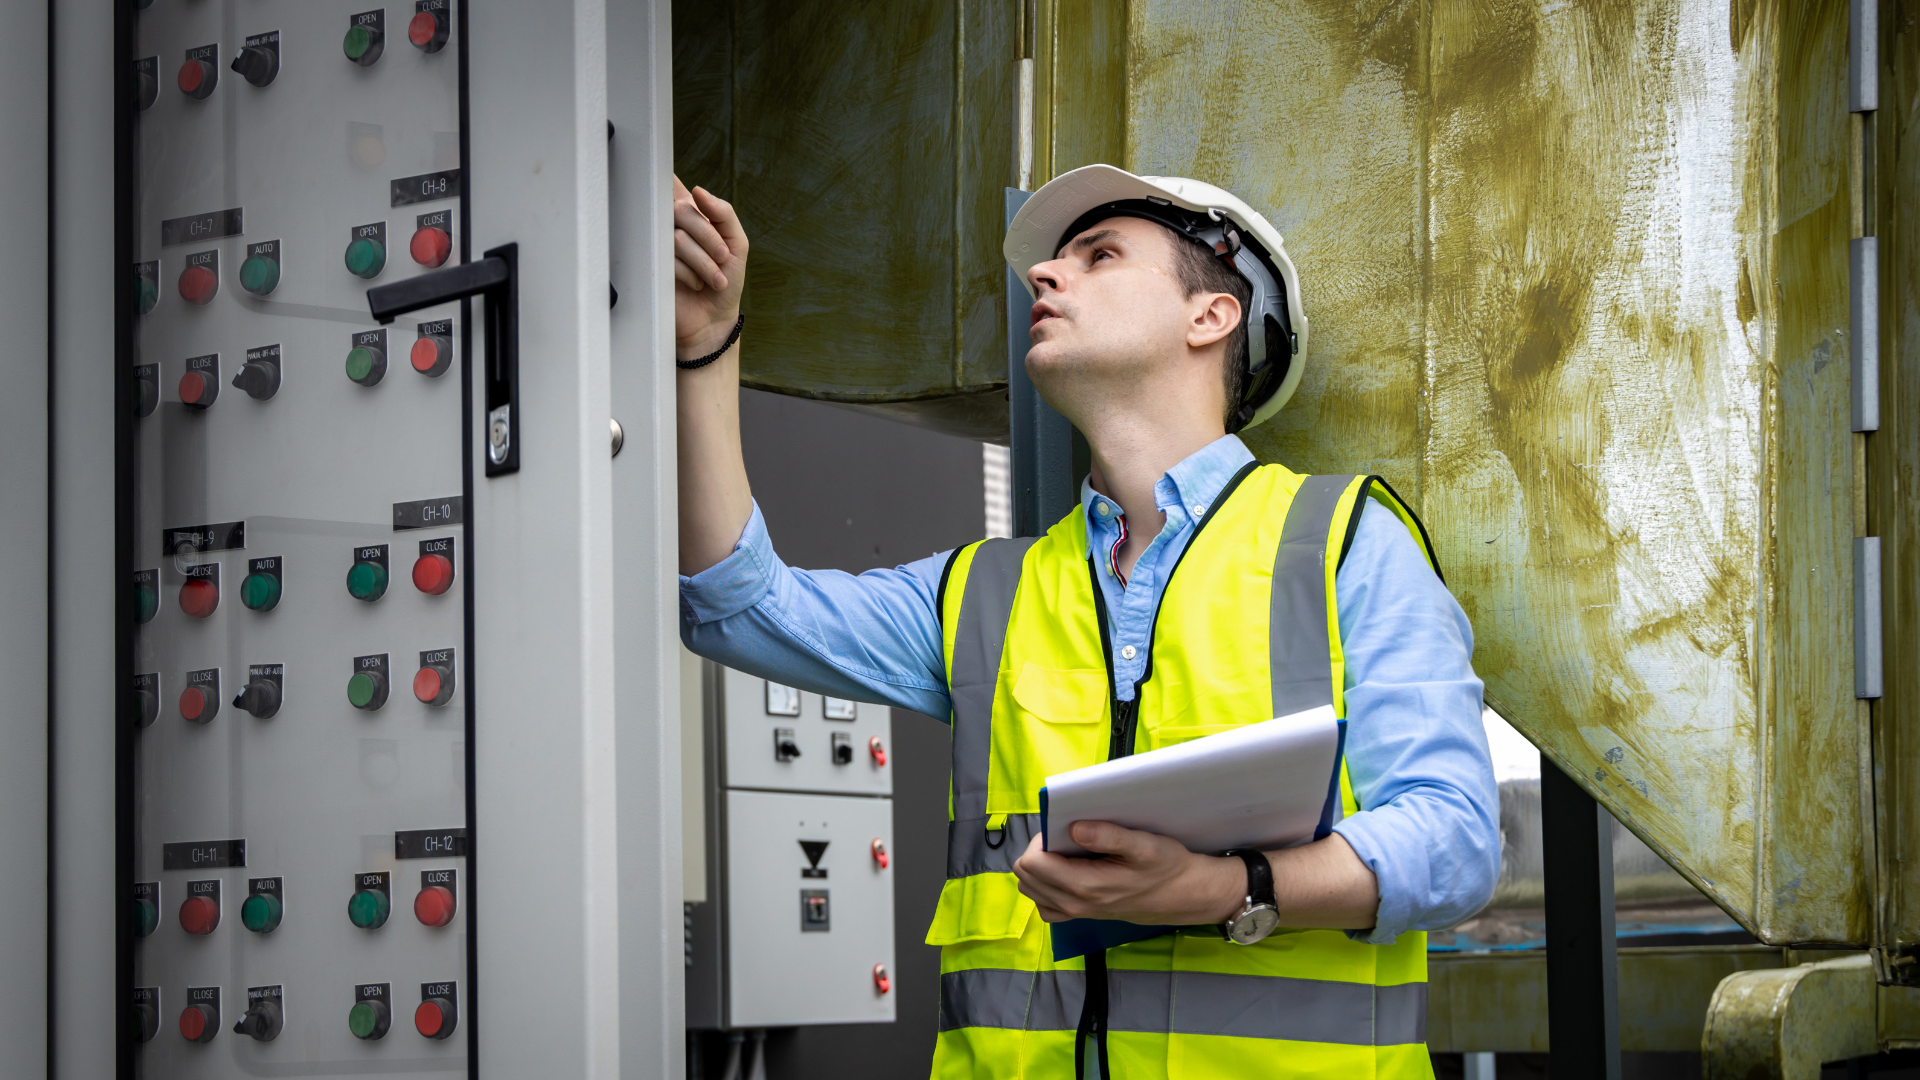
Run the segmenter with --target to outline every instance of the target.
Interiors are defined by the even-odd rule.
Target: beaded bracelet
[[[717,360],[736,344],[744,327],[744,312],[741,312],[726,340],[720,348],[709,354],[694,360],[676,360],[676,366],[683,370],[691,370],[703,367]]]

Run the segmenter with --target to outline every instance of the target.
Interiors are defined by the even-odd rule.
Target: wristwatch
[[[1222,856],[1237,856],[1246,864],[1248,877],[1247,894],[1243,908],[1220,925],[1223,936],[1236,944],[1251,945],[1263,940],[1278,926],[1279,918],[1271,866],[1265,854],[1257,850],[1236,849],[1224,852]]]

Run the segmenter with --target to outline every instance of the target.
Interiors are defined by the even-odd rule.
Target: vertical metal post
[[[1041,399],[1026,374],[1024,359],[1028,349],[1031,300],[1022,281],[1009,269],[1006,274],[1012,531],[1016,537],[1039,535],[1071,510],[1077,498],[1074,480],[1072,426]],[[1031,193],[1013,188],[1006,189],[1006,220],[1008,225]]]
[[[1620,1080],[1620,1064],[1612,850],[1612,817],[1586,791],[1543,755],[1541,761],[1541,795],[1547,936],[1549,1049],[1554,1080]]]

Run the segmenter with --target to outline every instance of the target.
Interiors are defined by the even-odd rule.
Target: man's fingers
[[[691,195],[702,213],[713,225],[732,251],[743,252],[746,242],[745,232],[732,205],[703,188],[695,188]]]
[[[1071,827],[1071,833],[1075,842],[1092,852],[1130,857],[1143,856],[1151,850],[1150,834],[1101,821],[1077,821]]]
[[[672,175],[673,189],[673,198],[677,201],[691,198],[690,194],[687,188],[677,175],[677,173]]]
[[[709,219],[693,203],[675,203],[674,222],[676,229],[686,234],[702,248],[716,265],[726,262],[733,256],[732,250]]]
[[[702,292],[706,290],[705,281],[682,261],[676,257],[673,268],[676,282],[687,287],[691,292]]]
[[[726,288],[726,278],[708,252],[683,230],[676,229],[674,236],[674,251],[677,263],[685,265],[702,279],[706,286],[719,290]]]

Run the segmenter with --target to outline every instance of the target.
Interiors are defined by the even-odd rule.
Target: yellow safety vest
[[[1039,793],[1049,775],[1330,703],[1344,717],[1344,673],[1334,578],[1369,495],[1396,512],[1433,563],[1425,532],[1411,512],[1377,476],[1301,476],[1278,466],[1249,465],[1227,486],[1197,526],[1162,595],[1144,674],[1131,703],[1114,698],[1103,597],[1095,581],[1082,507],[1036,538],[986,540],[955,552],[940,589],[944,650],[953,709],[948,875],[927,942],[942,946],[940,1034],[932,1071],[936,1079],[1110,1076],[1112,1080],[1431,1077],[1424,1037],[1427,1003],[1425,934],[1407,933],[1388,946],[1357,943],[1338,930],[1281,929],[1253,947],[1231,944],[1210,926],[1108,949],[1104,955],[1054,962],[1049,929],[1010,871],[1039,825]],[[1089,958],[1106,971],[1106,1032],[1080,1039]],[[1338,776],[1344,813],[1358,812],[1343,759]]]

